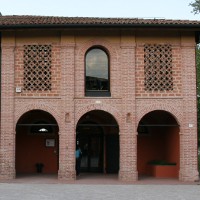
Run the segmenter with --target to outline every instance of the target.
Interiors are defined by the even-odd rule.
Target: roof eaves
[[[196,29],[200,29],[200,24],[147,24],[143,23],[139,24],[125,24],[127,23],[121,24],[91,24],[87,23],[83,24],[75,23],[77,24],[72,24],[68,23],[70,24],[18,24],[4,25],[0,25],[0,30],[9,29],[22,29],[35,28],[39,29],[46,28],[85,28],[173,28]]]

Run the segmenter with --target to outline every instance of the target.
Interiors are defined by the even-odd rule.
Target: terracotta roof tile
[[[177,20],[155,19],[151,19],[129,18],[100,18],[78,17],[64,17],[42,16],[22,16],[14,15],[12,16],[9,15],[5,16],[0,16],[0,26],[1,28],[6,27],[18,27],[22,26],[23,27],[36,25],[34,26],[49,25],[55,26],[58,25],[62,26],[77,25],[81,25],[102,26],[102,25],[106,26],[110,25],[115,26],[121,26],[125,25],[130,26],[148,26],[146,25],[155,26],[181,26],[179,25],[186,26],[194,26],[199,28],[200,26],[200,21],[181,20]]]

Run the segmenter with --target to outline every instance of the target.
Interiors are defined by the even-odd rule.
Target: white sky
[[[189,4],[192,0],[0,0],[0,12],[4,15],[34,15],[55,16],[78,17],[115,17],[138,18],[156,18],[175,19],[179,19],[200,20],[200,14],[195,16],[192,12],[192,8]]]

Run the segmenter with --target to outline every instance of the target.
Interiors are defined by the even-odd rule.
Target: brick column
[[[69,39],[69,38],[63,34],[61,38],[61,62],[62,72],[61,93],[62,99],[63,105],[62,103],[63,109],[62,107],[63,113],[63,125],[61,128],[59,136],[60,145],[59,160],[59,167],[58,178],[62,180],[73,180],[76,178],[75,167],[75,136],[74,113],[74,58],[75,44],[70,40],[74,38]]]
[[[124,38],[123,43],[121,47],[121,60],[122,86],[122,108],[123,118],[122,127],[120,127],[120,166],[119,179],[126,181],[137,181],[137,143],[135,117],[136,112],[135,107],[135,44],[130,44],[129,41]]]
[[[12,34],[7,38],[2,37],[2,58],[1,81],[1,122],[0,145],[0,180],[5,179],[11,179],[15,178],[15,138],[14,111],[14,38]]]
[[[196,78],[195,55],[195,48],[194,44],[188,44],[186,45],[182,44],[182,77],[183,99],[183,124],[181,124],[180,137],[180,168],[179,179],[183,181],[194,181],[198,179],[198,173],[197,166],[198,162],[197,157],[197,106],[196,97],[197,99],[196,92]]]

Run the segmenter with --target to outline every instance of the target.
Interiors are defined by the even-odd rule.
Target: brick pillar
[[[76,176],[75,169],[75,144],[74,146],[75,140],[75,136],[72,132],[73,129],[74,131],[74,127],[72,125],[68,124],[61,128],[61,130],[59,136],[59,164],[58,179],[61,180],[75,180]]]
[[[60,142],[59,143],[60,147],[59,158],[59,167],[58,178],[61,180],[73,180],[76,178],[75,167],[75,136],[74,113],[74,56],[75,46],[73,42],[74,41],[68,41],[68,37],[63,33],[62,37],[61,38],[61,63],[62,71],[61,94],[63,102],[62,107],[63,105],[63,125],[61,128],[59,138]]]
[[[12,34],[10,34],[10,37],[6,38],[2,37],[2,59],[1,82],[1,122],[0,145],[0,180],[5,179],[11,179],[15,178],[15,140],[14,113],[14,41],[13,37],[14,38]]]
[[[183,43],[182,48],[182,80],[183,86],[182,84],[183,92],[183,123],[181,124],[180,137],[180,168],[179,179],[183,181],[193,181],[198,180],[198,173],[197,166],[198,162],[197,157],[197,108],[196,97],[197,99],[196,92],[196,78],[195,55],[195,48],[194,44],[190,44],[184,45]]]
[[[135,44],[126,44],[130,41],[125,39],[124,41],[122,38],[123,43],[121,47],[121,60],[122,86],[122,108],[123,118],[122,127],[120,127],[120,166],[119,179],[126,181],[136,181],[138,177],[137,176],[137,143],[135,117],[136,112],[135,107]]]

